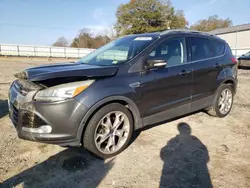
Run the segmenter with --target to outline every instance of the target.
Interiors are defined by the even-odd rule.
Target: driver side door
[[[188,113],[191,99],[192,77],[192,67],[187,63],[187,50],[185,37],[174,37],[176,38],[167,39],[156,46],[150,53],[146,60],[153,59],[165,60],[167,64],[164,68],[146,70],[143,74],[141,78],[141,86],[142,96],[141,105],[143,120],[145,125],[154,123],[158,122],[181,115]]]

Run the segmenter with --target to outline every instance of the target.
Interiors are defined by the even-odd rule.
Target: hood
[[[82,77],[88,77],[86,78],[96,77],[100,77],[111,76],[115,75],[119,67],[115,66],[104,66],[92,65],[76,63],[58,63],[56,64],[55,64],[40,66],[28,69],[27,69],[23,72],[19,73],[15,75],[17,78],[26,79],[30,81],[40,81],[58,78]]]
[[[242,56],[244,55],[241,56],[237,59],[242,60],[240,59],[245,60],[250,60],[250,56]]]

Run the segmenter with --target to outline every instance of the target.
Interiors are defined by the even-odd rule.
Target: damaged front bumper
[[[16,80],[11,86],[9,92],[9,104],[10,118],[18,133],[18,137],[23,139],[42,142],[47,143],[63,145],[68,145],[72,146],[79,145],[81,141],[77,136],[78,129],[81,123],[82,119],[89,109],[74,99],[67,100],[59,102],[39,102],[33,100],[34,96],[37,92],[37,90],[34,90],[26,92],[20,85]]]

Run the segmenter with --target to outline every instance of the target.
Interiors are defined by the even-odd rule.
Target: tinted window
[[[149,59],[162,59],[166,60],[167,64],[167,67],[172,66],[178,65],[184,63],[186,59],[185,44],[185,39],[183,38],[173,38],[175,39],[170,39],[165,41],[160,44],[153,50],[151,52],[149,55]]]
[[[200,38],[191,38],[191,47],[192,59],[193,61],[200,60],[213,57],[214,56],[213,47],[210,41],[211,40]]]
[[[225,44],[221,42],[217,41],[211,41],[211,42],[213,45],[214,51],[214,55],[217,56],[223,55],[225,50]]]

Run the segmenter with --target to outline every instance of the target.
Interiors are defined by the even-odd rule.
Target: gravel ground
[[[150,127],[139,132],[134,140],[126,150],[119,155],[111,159],[105,160],[98,159],[83,149],[81,148],[63,148],[59,146],[36,143],[19,139],[7,115],[8,111],[7,102],[7,92],[10,84],[14,79],[13,74],[27,67],[49,63],[52,61],[25,59],[8,59],[0,58],[0,65],[0,183],[0,187],[106,187],[115,187],[119,188],[136,187],[169,187],[173,188],[182,187],[202,187],[239,188],[250,187],[250,96],[250,70],[239,70],[239,82],[238,89],[233,108],[229,116],[222,119],[210,117],[205,113],[201,112],[172,121],[165,124]]]

